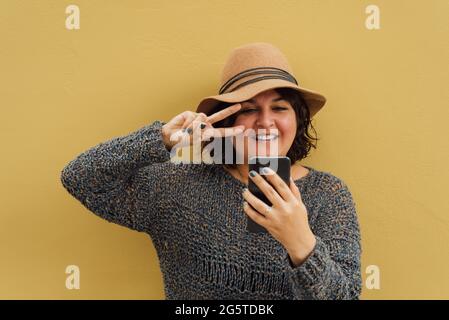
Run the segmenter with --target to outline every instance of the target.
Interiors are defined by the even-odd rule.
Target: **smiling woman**
[[[61,174],[61,180],[64,187],[89,210],[106,220],[150,235],[158,254],[167,299],[358,299],[361,291],[360,256],[361,252],[359,225],[352,196],[345,182],[331,174],[306,166],[299,176],[298,166],[292,166],[292,180],[286,183],[275,173],[268,175],[267,181],[254,171],[245,172],[247,163],[238,164],[234,167],[241,175],[241,181],[229,173],[221,163],[172,163],[171,150],[183,139],[198,135],[201,141],[207,132],[213,137],[233,139],[241,135],[244,129],[254,132],[255,150],[246,147],[241,150],[245,157],[262,152],[261,144],[278,143],[277,154],[289,156],[292,163],[306,157],[315,139],[308,131],[311,127],[310,118],[324,105],[325,97],[298,85],[283,54],[271,44],[253,43],[234,49],[224,69],[220,94],[201,100],[197,112],[187,111],[178,114],[166,123],[158,120],[125,136],[115,138],[99,144],[84,152],[66,165]],[[247,190],[247,179],[251,179],[272,203],[270,208]],[[247,216],[269,231],[262,234],[248,233]]]

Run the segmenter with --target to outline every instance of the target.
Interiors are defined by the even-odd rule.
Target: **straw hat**
[[[259,93],[270,89],[279,88],[291,88],[300,93],[309,108],[311,118],[322,108],[326,101],[325,97],[319,93],[300,86],[295,77],[284,54],[277,48],[271,44],[262,42],[252,43],[238,47],[232,50],[223,68],[221,78],[221,84],[218,95],[210,96],[203,99],[199,104],[196,111],[210,115],[215,107],[221,102],[235,103],[244,101],[250,99]]]

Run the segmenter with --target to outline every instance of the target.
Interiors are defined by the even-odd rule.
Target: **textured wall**
[[[157,258],[149,237],[106,222],[89,213],[62,188],[58,178],[62,167],[80,152],[104,140],[130,132],[156,119],[166,120],[186,109],[194,110],[201,97],[216,93],[222,64],[231,49],[245,43],[259,41],[271,42],[285,52],[300,83],[325,95],[329,102],[314,120],[320,139],[318,147],[304,163],[334,174],[347,182],[355,199],[362,229],[363,245],[363,272],[368,265],[378,265],[381,273],[381,289],[364,291],[362,298],[449,298],[449,249],[449,202],[446,194],[449,189],[448,100],[449,62],[449,2],[445,0],[419,1],[330,1],[136,1],[21,1],[5,0],[0,2],[0,127],[1,151],[0,298],[164,298],[163,286]],[[71,264],[79,265],[81,272],[81,290],[67,290],[65,268]],[[365,7],[370,4],[379,5],[381,30],[367,30]],[[67,30],[65,7],[74,3],[80,7],[80,30]]]

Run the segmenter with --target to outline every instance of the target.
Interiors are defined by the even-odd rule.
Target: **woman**
[[[322,95],[299,86],[291,71],[286,58],[276,47],[266,43],[253,43],[233,49],[223,70],[219,95],[203,99],[195,112],[186,111],[176,116],[168,122],[156,121],[126,136],[116,138],[100,144],[81,154],[63,169],[61,179],[65,188],[87,208],[104,219],[150,235],[157,251],[164,280],[165,294],[168,299],[358,299],[361,291],[360,258],[361,251],[359,226],[354,203],[347,185],[340,178],[307,166],[301,166],[297,161],[306,157],[313,144],[313,138],[309,135],[310,119],[324,104],[325,99]],[[243,148],[232,147],[232,159],[244,159],[240,162],[220,163],[201,162],[196,164],[171,161],[179,146],[200,142],[201,148],[206,148],[205,141],[234,141],[243,136]],[[267,180],[254,172],[248,172],[248,158],[254,155],[273,155],[288,156],[291,160],[291,182],[287,184],[275,173],[266,176]],[[270,208],[247,190],[248,179],[252,179],[272,203]],[[266,228],[267,233],[251,233],[246,230],[247,217]],[[271,144],[276,146],[274,153]]]

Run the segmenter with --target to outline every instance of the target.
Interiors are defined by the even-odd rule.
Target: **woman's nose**
[[[269,112],[260,112],[257,120],[256,123],[259,128],[268,128],[266,129],[273,127],[274,123],[274,119],[273,115]]]

